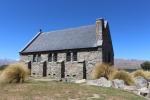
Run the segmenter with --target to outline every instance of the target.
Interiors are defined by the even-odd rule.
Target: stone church
[[[90,75],[92,70],[95,66],[96,63],[108,63],[113,64],[114,62],[114,55],[111,37],[108,23],[105,19],[100,18],[98,19],[97,19],[95,24],[91,25],[83,26],[61,30],[54,31],[48,32],[44,32],[40,31],[23,49],[20,53],[20,61],[26,63],[31,72],[31,76],[34,77],[46,77],[56,79],[68,78],[73,79],[90,79]]]

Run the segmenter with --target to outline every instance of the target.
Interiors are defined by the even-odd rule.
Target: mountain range
[[[130,59],[122,59],[116,58],[114,61],[114,65],[116,68],[123,69],[136,69],[140,68],[140,65],[146,60],[142,60]],[[5,65],[17,62],[16,60],[8,59],[0,59],[0,66],[3,65]]]
[[[137,69],[142,67],[140,66],[144,61],[145,63],[145,60],[141,60],[131,59],[122,59],[116,58],[114,61],[114,65],[116,68],[123,69]]]
[[[5,65],[6,65],[17,62],[16,60],[8,59],[0,59],[0,66]]]

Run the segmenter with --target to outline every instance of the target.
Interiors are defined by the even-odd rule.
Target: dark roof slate
[[[31,52],[48,51],[59,50],[70,49],[87,48],[93,47],[97,47],[96,40],[96,25],[89,25],[87,26],[83,26],[75,28],[66,29],[62,30],[48,32],[44,32],[39,35],[35,40],[30,43],[21,51],[22,53]]]

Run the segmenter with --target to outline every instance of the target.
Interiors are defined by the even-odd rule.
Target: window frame
[[[78,56],[77,52],[73,52],[72,57],[73,62],[74,61],[78,61]]]
[[[66,60],[67,62],[71,61],[71,52],[67,52],[66,55]]]
[[[55,53],[53,55],[53,61],[56,62],[57,62],[57,55],[59,54]]]
[[[41,60],[41,54],[38,54],[37,57],[37,62],[40,62]]]
[[[33,60],[31,61],[36,62],[37,60],[36,54],[33,54]]]
[[[53,57],[52,53],[49,53],[48,56],[48,62],[52,62],[53,61]]]

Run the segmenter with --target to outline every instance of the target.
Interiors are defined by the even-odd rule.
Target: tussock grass
[[[117,73],[117,68],[116,70],[113,66],[112,68],[109,64],[103,64],[97,63],[95,67],[92,72],[91,77],[92,75],[92,79],[97,79],[101,77],[104,77],[108,79],[111,79],[111,77],[116,71]]]
[[[114,74],[113,79],[119,79],[124,80],[124,81],[126,85],[130,85],[134,84],[134,82],[132,77],[128,72],[121,70],[123,71],[119,71]]]
[[[5,69],[3,71],[0,76],[0,82],[3,83],[10,83],[14,82],[15,83],[24,82],[25,78],[28,76],[29,72],[29,69],[28,71],[27,66],[24,65],[26,64],[20,63],[17,63],[13,64],[7,65],[9,66]]]
[[[139,70],[137,70],[131,73],[131,74],[133,78],[136,77],[141,76],[145,78],[146,79],[150,79],[150,71],[145,71],[141,69]]]
[[[145,71],[140,69],[141,70],[137,70],[131,73],[132,77],[136,77],[141,76],[145,78],[146,79],[147,79],[146,72]]]
[[[144,71],[145,75],[146,75],[146,79],[150,79],[150,71]]]

